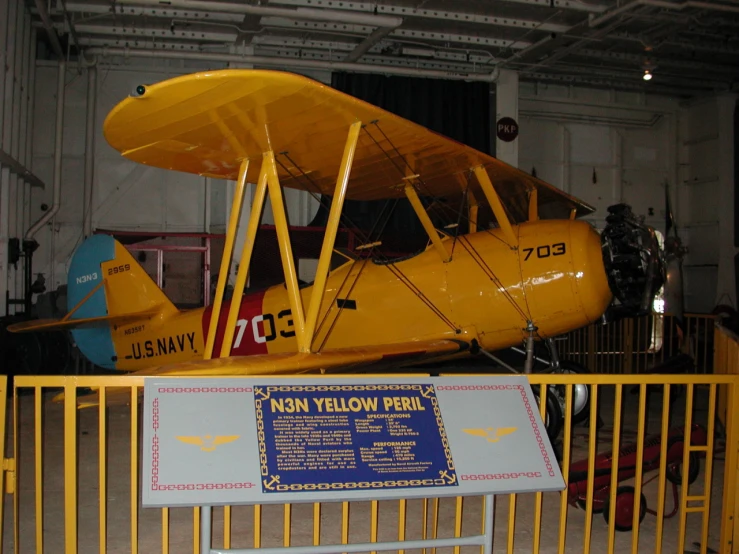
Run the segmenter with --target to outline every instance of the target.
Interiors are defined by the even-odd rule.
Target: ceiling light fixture
[[[645,69],[644,72],[643,79],[646,81],[648,81],[652,79],[652,74],[649,69]]]

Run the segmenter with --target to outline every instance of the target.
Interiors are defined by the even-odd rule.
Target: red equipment
[[[678,493],[677,486],[683,482],[680,470],[683,461],[684,445],[684,427],[676,427],[669,431],[667,440],[666,479],[672,484],[674,508],[665,518],[673,517],[678,512]],[[603,513],[605,520],[609,522],[609,507],[612,464],[614,459],[612,451],[596,456],[594,466],[593,513]],[[568,482],[568,502],[586,510],[587,498],[588,458],[571,464]],[[619,486],[616,492],[615,505],[615,528],[620,531],[628,531],[632,529],[635,489],[631,486]],[[618,452],[618,483],[636,476],[637,460],[637,443],[624,445]],[[645,440],[642,465],[643,473],[660,469],[661,434],[647,436]],[[707,432],[701,425],[693,424],[690,436],[690,446],[703,446],[707,444]],[[696,452],[691,451],[689,455],[688,484],[693,483],[697,479],[699,471],[699,459]],[[640,513],[639,520],[641,523],[647,512],[657,516],[657,511],[647,509],[646,498],[642,492],[640,502]],[[643,486],[660,476],[658,473],[642,483]]]

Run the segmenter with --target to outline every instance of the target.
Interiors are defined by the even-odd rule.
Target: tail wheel
[[[544,425],[550,440],[554,441],[561,432],[563,425],[563,416],[561,407],[555,393],[553,391],[552,387],[547,386],[546,410],[544,420]],[[540,408],[540,385],[534,385],[532,390],[536,398],[537,404]]]
[[[573,425],[580,423],[589,418],[591,400],[590,385],[580,384],[575,384],[572,389],[573,391],[571,420]],[[565,360],[560,362],[560,373],[565,374],[584,374],[586,375],[590,373],[588,369],[580,364],[573,361]],[[561,387],[561,393],[563,400],[565,396],[565,387]]]
[[[624,532],[632,530],[633,526],[635,491],[634,487],[630,486],[621,486],[616,490],[614,526],[616,530]],[[639,523],[642,522],[646,514],[647,506],[646,499],[643,493],[640,494],[639,511]],[[603,514],[606,522],[610,523],[610,516],[611,506],[608,498],[605,503]]]
[[[666,478],[668,481],[677,485],[682,485],[682,475],[681,471],[682,465],[682,458],[680,461],[666,465]],[[700,462],[696,452],[690,452],[689,456],[688,479],[688,484],[695,482],[698,477],[700,469]]]

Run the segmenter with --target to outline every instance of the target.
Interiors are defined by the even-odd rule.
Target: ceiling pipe
[[[640,6],[650,6],[679,11],[687,8],[691,8],[739,13],[739,6],[733,6],[695,0],[689,0],[684,2],[678,3],[662,0],[635,0],[627,4],[589,20],[589,26],[594,27],[603,24],[611,19]]]
[[[92,66],[87,69],[88,74],[86,116],[85,153],[83,207],[83,233],[85,238],[89,237],[92,233],[93,192],[94,174],[95,119],[96,111],[97,71],[96,66]]]
[[[45,0],[35,0],[35,5],[41,18],[43,25],[47,32],[53,49],[60,60],[64,60],[65,58],[59,39],[47,10]]]
[[[259,6],[222,2],[215,2],[199,0],[118,0],[117,5],[153,6],[161,8],[175,8],[261,16],[336,22],[377,27],[389,27],[396,28],[404,22],[401,17],[394,16],[358,13],[325,9],[307,8],[280,8],[268,6]],[[37,3],[44,0],[36,0]]]
[[[51,209],[47,212],[33,225],[28,230],[25,235],[25,240],[31,240],[38,231],[57,214],[60,208],[60,201],[62,169],[63,131],[66,64],[64,61],[60,61],[58,68],[57,97],[56,116],[54,161],[53,170],[53,197]]]
[[[264,56],[225,54],[196,52],[167,51],[140,49],[96,47],[87,50],[91,55],[106,56],[116,55],[125,57],[184,59],[217,62],[229,62],[249,64],[279,68],[285,67],[319,69],[335,71],[347,71],[444,79],[487,82],[495,82],[498,73],[494,71],[490,73],[471,73],[396,67],[380,65],[283,58]]]

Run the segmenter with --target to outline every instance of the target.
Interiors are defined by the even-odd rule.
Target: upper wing
[[[263,151],[275,151],[281,184],[288,187],[332,194],[349,126],[359,119],[365,126],[355,153],[347,195],[348,199],[367,200],[401,197],[405,194],[399,184],[408,171],[419,175],[424,185],[421,194],[436,197],[459,196],[471,167],[484,164],[513,221],[525,220],[529,189],[537,188],[539,211],[542,217],[568,218],[574,208],[579,217],[593,211],[592,207],[552,186],[494,158],[381,109],[305,77],[289,73],[263,70],[221,70],[177,77],[148,87],[143,95],[125,99],[110,112],[104,124],[104,133],[109,143],[126,157],[144,164],[220,178],[237,179],[241,159],[255,160],[248,170],[248,182],[256,182]],[[480,203],[484,203],[483,194],[474,194]],[[473,193],[477,185],[472,178]]]

